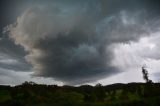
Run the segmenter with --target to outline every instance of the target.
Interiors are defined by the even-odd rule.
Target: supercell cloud
[[[79,84],[87,82],[91,82],[102,78],[111,76],[122,71],[117,67],[112,64],[113,55],[112,51],[114,48],[110,45],[121,43],[128,43],[131,41],[136,41],[140,38],[147,35],[152,29],[150,22],[150,17],[147,10],[144,9],[143,5],[137,1],[128,2],[128,5],[121,3],[118,5],[114,2],[108,1],[89,1],[69,2],[51,2],[55,5],[50,5],[49,6],[50,2],[43,4],[31,6],[26,10],[19,16],[14,24],[8,26],[6,29],[9,33],[10,38],[14,41],[16,45],[22,46],[27,53],[25,57],[26,61],[32,65],[33,75],[35,77],[49,77],[63,82],[69,84]],[[132,7],[132,2],[138,5],[136,9],[133,5]],[[117,7],[112,7],[113,4],[118,6]]]

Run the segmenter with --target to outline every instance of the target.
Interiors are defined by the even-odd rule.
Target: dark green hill
[[[78,87],[70,86],[64,85],[66,86],[48,85],[44,85],[38,84],[31,82],[26,82],[21,85],[15,86],[14,87],[1,85],[0,88],[0,106],[160,106],[160,83],[139,83],[119,84],[121,83],[104,86],[100,84],[95,85],[97,86],[83,85]]]

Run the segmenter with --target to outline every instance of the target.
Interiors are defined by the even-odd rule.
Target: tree
[[[99,84],[96,84],[94,89],[94,93],[98,102],[103,102],[105,97],[106,96],[104,86],[103,88],[102,84],[98,83]]]
[[[148,72],[146,68],[143,66],[142,69],[143,78],[146,82],[147,83],[152,83],[152,79],[151,81],[148,76]]]

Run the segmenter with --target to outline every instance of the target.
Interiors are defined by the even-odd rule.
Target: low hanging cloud
[[[33,66],[33,70],[34,72],[33,76],[50,77],[68,84],[78,84],[86,82],[90,82],[106,77],[108,77],[121,71],[116,67],[111,64],[111,60],[113,59],[112,50],[114,48],[110,48],[110,45],[114,43],[126,43],[130,41],[138,40],[142,36],[146,36],[148,32],[148,22],[146,26],[145,13],[146,15],[146,11],[142,10],[138,11],[132,11],[122,10],[118,10],[114,13],[105,13],[103,9],[104,5],[100,2],[98,5],[86,3],[72,5],[66,6],[38,6],[32,7],[28,9],[19,17],[18,17],[16,22],[6,28],[9,33],[10,38],[14,40],[15,44],[22,46],[28,54],[25,57],[28,62]]]

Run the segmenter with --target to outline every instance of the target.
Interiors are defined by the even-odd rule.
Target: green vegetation
[[[78,87],[68,86],[47,85],[42,85],[36,84],[32,82],[26,82],[21,85],[13,87],[7,86],[0,86],[0,106],[130,106],[160,106],[160,83],[138,83],[120,84],[116,84],[105,86],[100,85],[102,84],[97,84],[96,86],[84,85]]]
[[[4,103],[3,102],[11,100],[11,97],[9,91],[5,90],[0,90],[0,103]]]

